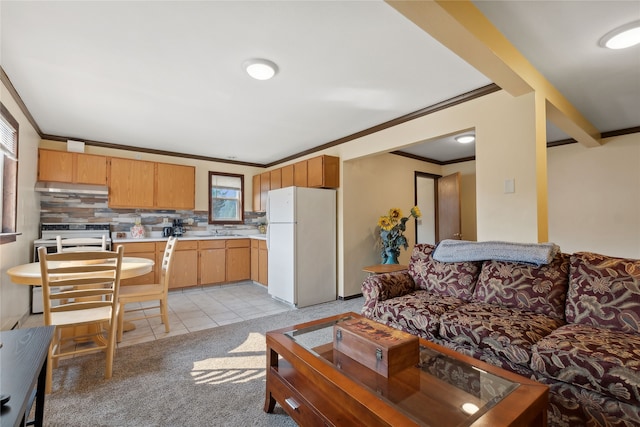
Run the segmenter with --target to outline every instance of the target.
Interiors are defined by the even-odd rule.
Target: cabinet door
[[[117,158],[111,158],[109,170],[109,207],[121,207],[152,208],[154,205],[154,199],[155,163],[151,162]]]
[[[74,182],[78,183],[98,185],[107,185],[107,158],[104,156],[84,154],[85,153],[76,153],[74,156]]]
[[[158,264],[156,257],[156,253],[155,244],[152,242],[141,242],[139,243],[123,243],[115,245],[115,251],[120,246],[124,247],[124,256],[144,258],[152,260],[155,264],[151,272],[144,275],[121,280],[121,286],[144,284],[149,284],[156,283],[156,272]]]
[[[260,175],[254,175],[253,178],[252,191],[253,199],[253,212],[257,212],[261,211],[261,184]]]
[[[242,241],[237,241],[227,240],[226,279],[229,283],[230,282],[250,279],[250,249],[248,240],[243,239]],[[229,247],[230,242],[234,247]]]
[[[259,263],[258,270],[259,268],[258,278],[258,282],[266,286],[268,285],[268,253],[266,243],[266,241],[260,240],[259,243]]]
[[[194,209],[195,205],[195,167],[189,166],[161,163],[157,163],[156,170],[156,190],[155,207],[163,209]]]
[[[177,246],[173,256],[173,267],[171,271],[169,286],[169,289],[196,286],[198,283],[198,250],[178,250]]]
[[[38,180],[43,181],[66,182],[70,183],[73,182],[73,153],[61,151],[46,150],[40,149],[38,157]]]
[[[281,182],[281,169],[275,169],[270,172],[270,188],[271,190],[276,189],[278,189],[282,187]]]
[[[288,187],[294,185],[294,165],[289,165],[282,168],[281,169],[281,184],[282,188]]]
[[[257,282],[259,281],[259,245],[258,240],[252,238],[251,243],[251,265],[250,272],[252,281]]]
[[[294,185],[301,187],[308,187],[308,170],[307,161],[302,161],[294,164]]]
[[[199,284],[213,284],[226,282],[226,249],[224,248],[213,248],[201,250],[199,251],[200,261],[200,277]]]
[[[260,211],[266,211],[268,190],[270,190],[270,172],[265,172],[260,175],[261,182],[260,203],[260,207],[261,205]]]
[[[307,160],[308,168],[308,187],[334,188],[339,188],[339,158],[332,156],[323,155]]]

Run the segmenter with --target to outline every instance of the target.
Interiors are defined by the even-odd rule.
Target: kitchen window
[[[244,211],[243,207],[244,195],[244,175],[215,172],[209,171],[209,224],[244,224]]]
[[[2,197],[0,201],[1,224],[2,228],[0,234],[0,244],[12,242],[16,241],[17,198],[18,162],[18,123],[1,102],[0,105],[0,179],[2,186]]]

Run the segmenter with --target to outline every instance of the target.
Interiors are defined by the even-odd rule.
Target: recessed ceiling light
[[[465,144],[470,143],[475,141],[475,136],[471,135],[463,135],[455,137],[455,140],[460,143]]]
[[[248,74],[253,78],[259,80],[268,80],[275,76],[278,70],[277,66],[274,62],[264,59],[259,59],[250,59],[243,62],[243,67]]]
[[[601,38],[598,45],[611,49],[621,49],[633,46],[640,43],[640,20],[638,20],[619,27],[611,31]]]

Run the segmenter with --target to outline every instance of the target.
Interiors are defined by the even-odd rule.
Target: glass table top
[[[483,370],[465,362],[441,353],[434,349],[420,346],[419,364],[403,370],[387,378],[333,349],[334,324],[354,318],[349,315],[336,320],[301,329],[294,329],[283,333],[288,337],[318,357],[331,364],[351,379],[371,391],[421,425],[432,426],[467,426],[471,424],[517,388],[519,384]]]

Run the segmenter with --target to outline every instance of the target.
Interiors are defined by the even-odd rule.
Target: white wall
[[[558,244],[564,252],[591,251],[614,256],[640,258],[640,133],[608,138],[604,146],[593,148],[586,148],[578,143],[548,149],[549,205],[549,240]]]
[[[0,330],[11,329],[21,318],[29,313],[29,301],[30,287],[25,285],[17,285],[11,282],[6,272],[12,266],[31,262],[32,241],[38,237],[39,213],[39,195],[34,190],[37,166],[37,149],[40,139],[35,130],[24,116],[4,85],[0,87],[0,98],[2,102],[19,124],[18,200],[17,213],[17,230],[20,234],[15,242],[0,245]]]

